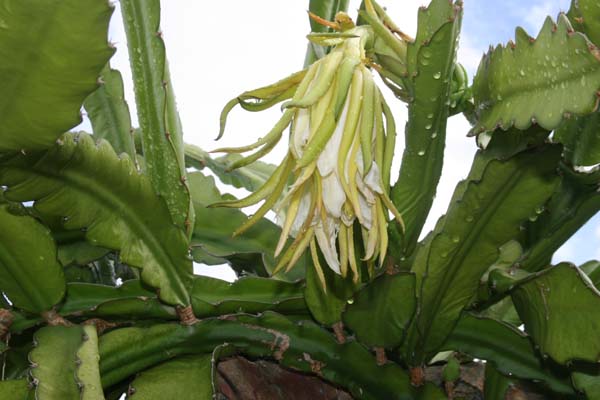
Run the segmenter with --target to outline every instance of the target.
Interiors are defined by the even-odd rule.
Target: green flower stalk
[[[329,268],[344,277],[351,271],[354,280],[359,281],[359,259],[366,262],[371,272],[376,264],[382,265],[387,253],[388,241],[387,229],[391,213],[399,223],[403,224],[401,216],[388,197],[391,167],[396,133],[394,119],[370,71],[371,62],[364,50],[372,47],[374,36],[369,26],[355,26],[346,14],[339,14],[335,21],[342,32],[309,35],[310,39],[329,46],[334,46],[329,54],[308,68],[272,85],[244,93],[227,104],[222,113],[221,137],[227,115],[236,104],[253,111],[264,109],[285,100],[282,106],[283,115],[268,134],[253,144],[243,147],[218,149],[214,152],[243,153],[257,150],[232,165],[232,169],[247,165],[268,153],[280,140],[286,127],[290,127],[289,149],[284,159],[267,182],[254,193],[244,199],[221,202],[212,206],[229,207],[247,207],[265,200],[258,211],[236,230],[235,235],[242,233],[254,224],[272,208],[276,211],[282,231],[274,256],[280,256],[274,274],[284,268],[290,270],[309,247],[314,265],[323,285],[325,281],[318,250]],[[363,247],[359,252],[355,247],[355,234],[361,234]]]

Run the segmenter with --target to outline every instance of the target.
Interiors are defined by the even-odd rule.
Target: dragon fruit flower
[[[391,212],[399,224],[403,224],[401,216],[388,197],[391,166],[396,134],[394,120],[389,108],[375,83],[365,51],[373,43],[373,34],[368,26],[355,27],[348,24],[349,16],[340,14],[338,18],[345,23],[345,29],[340,33],[316,35],[310,38],[334,47],[329,53],[308,68],[272,85],[244,93],[227,104],[221,116],[221,136],[227,115],[237,103],[247,110],[258,111],[283,101],[283,115],[270,132],[252,145],[234,148],[223,148],[214,151],[234,153],[256,152],[239,160],[231,165],[232,169],[247,165],[268,153],[280,140],[286,127],[290,127],[289,149],[284,159],[264,185],[244,199],[220,202],[212,206],[242,208],[264,201],[259,210],[237,229],[234,235],[244,232],[272,209],[276,211],[282,231],[274,253],[279,258],[273,274],[284,268],[291,269],[306,250],[310,251],[315,269],[324,287],[325,281],[319,254],[331,270],[345,277],[350,270],[355,281],[359,280],[359,260],[366,261],[370,272],[377,263],[381,266],[386,256],[388,243],[387,227]],[[363,249],[356,249],[354,234],[362,234]]]

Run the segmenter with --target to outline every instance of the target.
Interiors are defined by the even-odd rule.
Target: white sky
[[[306,46],[305,36],[309,31],[306,13],[308,0],[229,0],[211,1],[163,0],[161,25],[186,142],[190,142],[208,150],[223,146],[249,144],[265,134],[276,121],[280,112],[278,107],[259,113],[249,113],[237,108],[230,114],[224,138],[218,143],[213,140],[217,136],[219,114],[224,104],[241,92],[271,83],[302,68]],[[428,231],[445,210],[456,183],[467,175],[476,147],[472,138],[465,138],[470,126],[461,115],[449,119],[444,171],[433,208],[423,232]],[[117,52],[111,61],[112,67],[120,70],[124,76],[126,96],[135,122],[135,104],[127,55],[126,41],[117,4],[111,27],[110,38],[117,45]],[[543,16],[549,14],[555,17],[560,8],[566,8],[568,0],[547,1],[539,0],[523,1],[519,4],[530,3],[532,13],[525,13],[520,21],[511,16],[504,21],[512,26],[522,24],[536,34],[543,21]],[[407,33],[415,35],[417,8],[429,1],[401,0],[381,0],[396,23]],[[484,50],[473,45],[482,38],[462,35],[458,59],[468,70],[472,78]],[[402,129],[406,120],[406,105],[390,97],[390,105],[395,113],[397,126]],[[285,144],[281,143],[264,161],[278,163],[285,155]],[[469,3],[487,4],[488,0],[466,0],[464,27],[469,28]],[[396,176],[403,143],[400,130],[395,172]],[[351,0],[349,9],[352,17],[360,4],[360,0]],[[500,20],[501,16],[489,15],[490,21]],[[239,196],[239,191],[228,189]],[[562,254],[571,254],[568,248]],[[508,37],[497,41],[507,41]]]

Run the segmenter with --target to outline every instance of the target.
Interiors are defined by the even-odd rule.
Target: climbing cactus
[[[282,115],[266,135],[235,147],[204,149],[184,142],[160,26],[160,0],[120,0],[134,82],[137,120],[130,115],[121,74],[109,63],[113,50],[107,40],[112,7],[98,0],[0,0],[0,75],[3,91],[0,107],[0,399],[198,399],[230,397],[243,386],[263,395],[247,365],[275,370],[274,362],[288,369],[277,390],[283,400],[300,387],[295,379],[329,388],[343,399],[439,399],[456,397],[474,371],[486,381],[483,389],[473,387],[466,397],[504,399],[514,390],[557,399],[600,398],[600,344],[597,333],[600,304],[600,262],[552,264],[552,254],[600,209],[598,158],[600,78],[600,2],[573,0],[568,13],[547,19],[536,38],[518,27],[515,40],[487,52],[471,82],[457,55],[463,8],[462,1],[435,0],[418,11],[416,36],[407,35],[383,6],[372,0],[364,0],[355,19],[348,14],[348,1],[311,0],[309,45],[304,68],[272,84],[239,94],[222,108],[219,139],[233,107],[255,112],[278,106]],[[448,117],[463,113],[472,126],[468,133],[479,147],[466,180],[458,183],[445,214],[427,236],[421,237],[441,177]],[[229,264],[240,277],[233,282],[193,274],[193,261],[209,265]],[[402,150],[396,147],[397,106],[387,98],[394,96],[409,108]],[[280,142],[288,147],[278,166],[260,160]],[[90,118],[93,133],[76,130],[82,105]],[[228,185],[251,192],[240,200],[218,190]],[[222,378],[232,361],[244,372]],[[242,209],[262,203],[251,217]],[[391,165],[402,152],[399,172]],[[274,210],[275,222],[264,216]]]

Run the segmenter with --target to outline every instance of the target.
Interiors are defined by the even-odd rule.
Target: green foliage
[[[102,71],[100,76],[101,86],[85,100],[84,105],[97,139],[105,139],[110,143],[117,154],[126,153],[134,160],[136,156],[135,146],[130,118],[129,109],[124,97],[124,92],[122,76],[119,71],[111,69],[108,63]]]
[[[296,324],[277,314],[266,313],[258,317],[241,315],[223,319],[206,319],[201,323],[188,327],[177,324],[159,324],[147,329],[134,327],[118,329],[104,335],[100,342],[101,370],[105,387],[112,385],[137,372],[178,355],[207,353],[225,341],[246,354],[256,357],[273,357],[284,365],[303,371],[310,371],[318,365],[322,377],[347,388],[361,399],[397,399],[416,398],[420,392],[426,400],[443,398],[440,393],[429,385],[419,390],[411,387],[406,373],[396,364],[378,366],[368,351],[355,341],[339,345],[331,334],[311,322]]]
[[[314,319],[318,322],[326,326],[331,326],[342,321],[342,315],[347,303],[351,296],[354,286],[348,279],[343,279],[331,271],[327,270],[323,271],[326,283],[324,287],[317,273],[313,267],[306,270],[306,286],[304,293],[306,303]]]
[[[134,82],[138,115],[140,125],[146,170],[156,192],[164,198],[173,218],[174,223],[189,234],[193,226],[194,217],[189,190],[187,189],[183,145],[183,135],[178,115],[175,106],[175,101],[166,59],[164,43],[160,34],[160,0],[126,0],[121,3],[121,7],[129,51],[129,56]]]
[[[591,400],[595,400],[600,399],[600,375],[598,372],[598,368],[594,368],[597,370],[590,373],[580,372],[574,372],[572,378],[574,386],[586,395],[587,399]]]
[[[409,104],[404,149],[398,182],[388,187],[396,133],[392,107],[381,100],[379,88],[370,84],[353,106],[361,119],[341,131],[355,158],[338,157],[334,130],[324,138],[319,127],[305,127],[310,150],[295,142],[290,157],[310,161],[289,182],[271,177],[283,168],[234,154],[216,158],[197,146],[184,143],[160,27],[160,1],[120,0],[133,74],[140,128],[132,127],[121,74],[110,68],[107,30],[111,9],[106,2],[87,0],[0,0],[0,186],[0,399],[117,400],[123,393],[132,399],[204,399],[219,395],[215,372],[218,361],[233,354],[275,360],[287,368],[320,376],[358,399],[446,399],[444,391],[427,381],[429,362],[442,363],[442,379],[448,384],[462,378],[464,360],[485,359],[484,398],[504,400],[511,386],[533,388],[548,397],[600,399],[600,291],[600,262],[593,260],[577,267],[567,263],[551,266],[553,253],[600,209],[598,169],[578,169],[599,163],[600,6],[596,0],[574,0],[567,15],[561,14],[556,25],[548,18],[536,40],[518,28],[515,43],[494,48],[483,58],[472,88],[456,56],[462,13],[461,1],[435,0],[419,11],[416,39],[403,34],[380,4],[367,0],[361,7],[355,36],[311,20],[312,40],[306,55],[307,66],[348,40],[353,42],[338,59],[344,74],[328,64],[329,71],[301,71],[276,84],[244,93],[227,104],[221,121],[235,105],[257,112],[291,97],[309,72],[318,91],[332,95],[313,108],[314,93],[291,104],[269,136],[242,150],[270,143],[292,121],[293,132],[302,132],[292,114],[307,111],[307,120],[323,118],[333,128],[344,118],[345,86],[368,79],[375,70],[396,96]],[[445,214],[426,238],[418,241],[441,175],[448,117],[462,111],[472,124],[480,147],[467,179],[458,183]],[[269,209],[288,216],[293,203],[315,223],[285,230],[298,239],[321,228],[321,238],[310,245],[311,258],[298,250],[300,268],[272,273],[284,257],[274,255],[283,229],[262,216]],[[246,232],[232,236],[249,216],[238,209],[213,207],[234,199],[216,188],[219,183],[249,190],[269,199]],[[312,173],[328,161],[349,164],[348,172],[362,180],[321,194],[319,181],[331,175]],[[241,277],[233,282],[193,275],[192,260],[211,265],[228,263]],[[310,0],[309,10],[328,21],[347,8],[347,0]],[[90,117],[94,134],[65,132],[77,125],[82,104]],[[338,197],[356,199],[334,215],[328,208]],[[401,213],[406,229],[388,218],[394,204]],[[328,267],[332,258],[339,258],[340,272]],[[299,200],[322,197],[308,208]],[[349,77],[358,64],[362,72]]]
[[[207,168],[217,176],[222,183],[228,184],[238,188],[243,188],[249,191],[255,191],[261,187],[275,170],[276,166],[261,161],[257,161],[247,166],[231,170],[231,165],[240,160],[243,156],[236,154],[229,154],[225,156],[214,158],[197,146],[185,144],[185,154],[186,166],[195,168],[199,170]]]
[[[192,304],[195,314],[201,316],[216,316],[236,313],[242,311],[246,313],[258,313],[269,310],[290,314],[308,314],[302,291],[303,283],[290,283],[272,279],[249,277],[243,277],[233,283],[229,283],[221,280],[207,277],[196,277],[192,292]]]
[[[524,152],[506,161],[486,160],[485,152],[477,154],[467,181],[458,186],[445,218],[436,228],[430,243],[419,249],[412,269],[417,275],[418,312],[409,331],[408,346],[411,362],[422,363],[434,355],[452,329],[462,310],[471,299],[477,288],[480,278],[498,257],[498,250],[500,246],[510,240],[518,237],[521,225],[540,210],[555,189],[558,178],[555,173],[561,148],[545,147],[537,151]]]
[[[590,166],[600,163],[600,142],[600,112],[596,112],[588,116],[582,117],[573,117],[564,121],[562,125],[555,131],[553,139],[565,145],[565,159],[574,165]]]
[[[485,373],[484,396],[485,399],[494,400],[506,400],[507,392],[512,385],[514,380],[500,373],[490,364],[486,364]]]
[[[527,331],[539,346],[542,354],[550,356],[559,363],[563,364],[575,360],[582,360],[595,363],[600,357],[600,342],[594,332],[598,329],[599,319],[596,315],[600,309],[600,294],[590,281],[577,267],[567,264],[561,264],[540,272],[537,277],[521,285],[511,294],[518,312],[526,327]]]
[[[564,243],[584,224],[600,210],[600,195],[597,190],[597,186],[600,181],[600,175],[596,172],[588,174],[575,172],[572,168],[561,165],[562,176],[560,184],[543,211],[536,220],[529,223],[526,232],[526,237],[522,240],[526,250],[520,262],[523,268],[532,271],[537,271],[549,265],[553,253]]]
[[[572,2],[567,15],[576,30],[585,34],[595,45],[600,45],[600,4],[592,0],[577,0]]]
[[[356,335],[360,341],[370,346],[393,348],[399,346],[403,340],[406,329],[415,311],[416,300],[412,295],[415,291],[415,276],[408,274],[400,274],[392,276],[383,275],[358,292],[344,314],[344,322]]]
[[[222,200],[229,199],[228,195],[221,195],[216,187],[214,178],[206,176],[200,173],[190,173],[189,178],[189,184],[197,220],[191,239],[192,253],[195,261],[210,264],[220,264],[229,262],[235,270],[252,272],[260,276],[270,276],[276,265],[275,259],[273,255],[279,237],[281,233],[281,229],[269,220],[262,218],[252,227],[242,234],[233,237],[233,233],[247,218],[246,214],[237,209],[225,208],[208,208],[208,206]],[[295,280],[302,276],[302,268],[297,268],[289,274],[277,273],[277,277],[286,280]]]
[[[213,394],[212,377],[212,355],[184,356],[161,364],[142,372],[130,385],[129,391],[131,399],[146,400],[174,398],[183,400],[206,399],[212,398]]]
[[[102,398],[100,376],[98,371],[99,359],[95,327],[69,326],[54,326],[39,329],[35,335],[35,347],[31,352],[29,358],[32,365],[30,373],[34,383],[35,399],[63,399],[68,400],[83,399],[88,400]]]
[[[9,400],[27,400],[29,391],[28,385],[26,379],[16,379],[14,380],[4,380],[0,381],[0,395],[2,399]]]
[[[108,25],[112,10],[107,2],[92,0],[3,0],[0,5],[0,24],[2,31],[0,38],[0,91],[2,95],[0,101],[0,152],[27,150],[41,150],[52,145],[59,136],[81,122],[80,110],[81,104],[88,94],[95,90],[99,73],[113,53],[107,42]]]
[[[528,336],[509,324],[489,318],[482,318],[466,313],[460,318],[444,345],[442,349],[454,350],[481,359],[485,359],[500,373],[542,383],[557,393],[572,394],[573,390],[565,376],[561,377],[548,366],[543,359],[539,357],[533,344]]]
[[[498,46],[484,57],[473,83],[473,93],[478,115],[478,121],[473,131],[477,133],[495,130],[498,126],[505,130],[513,126],[523,131],[535,123],[548,130],[558,127],[566,115],[574,114],[578,115],[587,114],[595,110],[598,104],[597,91],[600,86],[600,54],[589,42],[585,36],[574,32],[570,22],[564,15],[559,15],[558,24],[547,18],[537,38],[533,40],[521,27],[516,30],[516,42],[505,46]]]
[[[49,310],[62,299],[65,291],[65,280],[62,268],[56,260],[57,254],[56,244],[52,238],[48,229],[29,216],[25,215],[16,215],[11,213],[10,205],[0,205],[0,244],[0,290],[6,294],[14,305],[27,311],[37,313]],[[32,248],[36,248],[36,252],[31,252]]]
[[[433,202],[442,170],[445,144],[446,126],[450,105],[450,84],[454,71],[454,64],[457,48],[457,41],[461,25],[462,7],[443,0],[432,2],[429,8],[420,11],[417,38],[408,47],[408,73],[411,80],[409,110],[409,118],[405,133],[405,145],[399,177],[391,192],[391,199],[402,214],[407,228],[405,233],[401,236],[396,227],[394,236],[403,243],[403,251],[397,254],[398,258],[411,255],[414,250],[419,236]]]
[[[82,393],[80,398],[83,400],[88,400],[103,399],[103,394],[99,369],[98,339],[96,326],[92,325],[84,325],[83,330],[82,343],[76,355],[77,362],[78,366],[76,374],[76,379]]]
[[[108,143],[102,140],[97,146],[88,135],[65,135],[58,144],[41,156],[17,156],[11,163],[0,170],[0,181],[9,188],[6,194],[7,199],[19,201],[35,200],[35,207],[42,214],[64,217],[66,229],[86,229],[86,238],[95,245],[120,251],[120,257],[124,262],[142,269],[141,278],[152,286],[160,289],[160,297],[170,304],[189,305],[189,298],[186,287],[191,283],[191,262],[188,257],[186,239],[183,232],[172,224],[166,207],[154,193],[146,177],[138,174],[128,157],[118,158]]]

